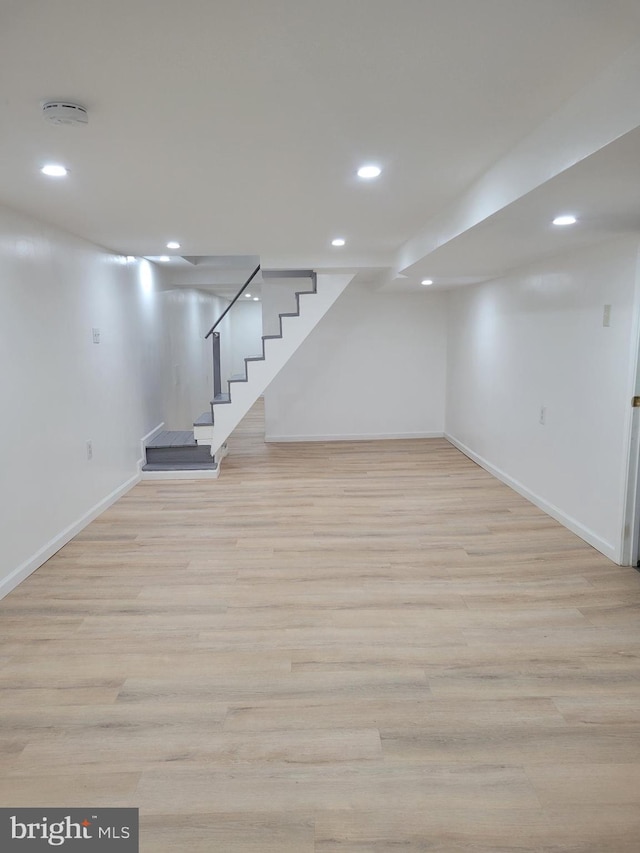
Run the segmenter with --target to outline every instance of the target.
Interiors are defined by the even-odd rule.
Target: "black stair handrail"
[[[246,282],[238,292],[222,314],[213,325],[205,337],[205,341],[211,335],[230,310],[258,273],[261,267],[258,265]]]

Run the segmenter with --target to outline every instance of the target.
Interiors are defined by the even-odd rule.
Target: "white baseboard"
[[[140,481],[140,474],[137,473],[95,505],[90,510],[52,539],[34,555],[24,562],[0,582],[0,599],[7,595],[32,573],[41,566],[88,525]]]
[[[220,463],[216,469],[192,470],[178,470],[156,471],[143,471],[141,478],[143,481],[154,480],[187,480],[218,479],[220,472]]]
[[[440,438],[444,437],[444,432],[413,432],[411,433],[387,433],[381,434],[377,433],[365,434],[289,435],[277,435],[265,436],[265,443],[311,442],[366,441],[409,439]]]
[[[459,450],[495,477],[524,497],[614,562],[619,563],[619,558],[616,547],[599,536],[593,531],[583,525],[575,519],[544,499],[473,451],[450,434],[445,433],[444,437]]]

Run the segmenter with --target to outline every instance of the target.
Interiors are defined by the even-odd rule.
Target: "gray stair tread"
[[[222,393],[215,396],[211,402],[215,405],[215,404],[219,404],[230,403],[231,401],[230,395],[227,393]]]
[[[238,373],[240,374],[235,374],[230,377],[228,381],[231,382],[243,382],[247,381],[247,376],[242,373]]]
[[[246,362],[251,361],[265,360],[265,356],[261,354],[259,355],[247,357],[243,360]]]
[[[162,464],[175,465],[210,462],[210,448],[205,445],[199,445],[195,443],[189,444],[166,446],[148,446],[146,449],[146,460],[147,464]]]
[[[261,275],[263,279],[276,278],[282,279],[283,278],[311,278],[315,274],[313,269],[287,269],[283,270],[273,269],[261,269]]]
[[[194,423],[194,427],[203,426],[212,426],[212,416],[210,410],[200,415],[198,419]]]
[[[143,466],[142,471],[179,471],[183,470],[187,471],[202,470],[216,470],[218,466],[212,459],[210,463],[204,462],[159,463],[148,463]]]
[[[283,338],[282,337],[281,333],[280,335],[264,335],[262,336],[262,340],[279,339]]]
[[[181,431],[162,431],[145,446],[150,448],[173,447],[183,447],[197,445],[192,430],[183,430]]]

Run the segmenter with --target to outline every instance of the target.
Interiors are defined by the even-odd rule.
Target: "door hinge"
[[[634,396],[632,399],[632,407],[635,408],[640,408],[640,396]]]

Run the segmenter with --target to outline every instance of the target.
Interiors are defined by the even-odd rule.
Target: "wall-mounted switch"
[[[93,452],[92,441],[87,439],[86,444],[86,456],[88,461],[91,461],[93,457]]]
[[[610,324],[611,314],[611,304],[605,304],[603,312],[603,324],[602,322],[603,327],[610,327],[611,323]]]
[[[95,344],[99,344],[100,342],[100,329],[98,328],[93,328],[92,331],[93,339],[93,343]]]

